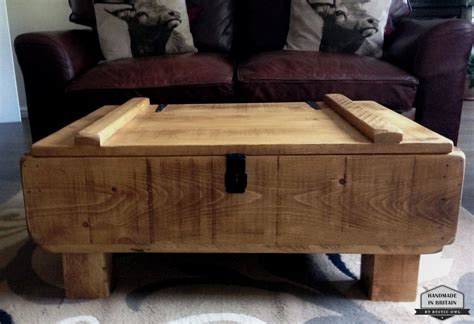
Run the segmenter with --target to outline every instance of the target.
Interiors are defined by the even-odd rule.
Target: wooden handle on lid
[[[106,115],[89,126],[80,131],[76,134],[75,141],[76,145],[84,145],[101,146],[120,129],[133,119],[140,113],[150,106],[150,100],[147,98],[133,98],[123,105],[118,107]]]
[[[330,94],[325,96],[324,102],[349,123],[356,128],[368,138],[378,144],[400,144],[403,140],[403,131],[400,129],[392,125],[386,120],[372,113],[370,109],[359,104],[340,94]]]

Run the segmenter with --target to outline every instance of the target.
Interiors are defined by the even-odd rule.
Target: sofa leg
[[[420,255],[362,255],[361,270],[361,279],[364,286],[367,291],[369,299],[375,301],[415,301],[417,294],[418,275]]]
[[[112,254],[107,254],[99,253],[97,254],[63,254],[63,264],[64,284],[67,298],[76,299],[90,299],[105,298],[110,295],[111,286]]]

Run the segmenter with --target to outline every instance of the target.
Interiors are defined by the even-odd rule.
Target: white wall
[[[82,28],[82,27],[69,22],[70,9],[67,0],[6,0],[7,4],[10,26],[11,42],[20,34],[30,32],[64,30]],[[21,109],[26,109],[26,99],[22,75],[15,58],[15,67],[17,78],[17,84]],[[0,0],[4,2],[5,0]]]
[[[15,77],[12,51],[8,21],[6,4],[5,0],[0,0],[0,123],[11,122],[16,122],[20,121],[19,105],[18,100]]]

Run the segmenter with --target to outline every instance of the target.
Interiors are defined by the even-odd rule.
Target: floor
[[[23,154],[27,151],[31,141],[29,131],[28,122],[23,122],[25,123],[0,124],[0,203],[8,200],[21,190],[20,173],[20,160]]]
[[[22,155],[27,151],[31,141],[29,137],[29,130],[28,123],[24,122],[23,124],[19,123],[11,124],[0,124],[0,202],[5,201],[14,196],[20,189],[20,179],[19,162]],[[467,158],[466,176],[465,183],[463,201],[463,206],[472,213],[474,213],[474,101],[466,101],[464,105],[463,116],[460,135],[459,146],[465,153]]]

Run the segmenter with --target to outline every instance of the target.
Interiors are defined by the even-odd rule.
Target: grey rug
[[[0,323],[172,323],[359,323],[435,323],[436,319],[426,317],[414,316],[415,308],[419,308],[419,301],[407,303],[372,302],[367,301],[358,283],[360,260],[360,255],[214,255],[130,254],[116,255],[114,260],[115,288],[111,297],[105,300],[66,300],[64,296],[60,256],[45,252],[35,246],[27,239],[21,193],[0,206]],[[466,293],[466,308],[474,308],[474,217],[462,209],[457,241],[441,253],[422,257],[420,273],[419,293],[443,284]],[[460,316],[449,319],[445,323],[457,322],[474,323],[473,317]]]

